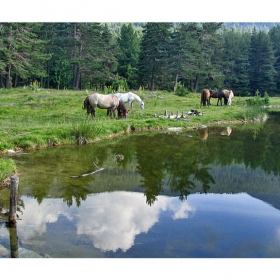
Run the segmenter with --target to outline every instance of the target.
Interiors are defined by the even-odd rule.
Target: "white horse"
[[[125,103],[128,103],[129,105],[129,107],[133,107],[133,104],[132,104],[135,100],[139,102],[140,108],[140,109],[144,109],[144,101],[137,95],[131,92],[126,92],[128,93],[114,93],[115,95]]]
[[[227,105],[231,106],[232,102],[233,97],[234,99],[234,94],[232,90],[229,90],[225,89],[221,91],[225,94],[225,96],[227,99]]]
[[[234,94],[232,90],[231,89],[228,101],[228,105],[231,106],[232,100],[234,98]]]

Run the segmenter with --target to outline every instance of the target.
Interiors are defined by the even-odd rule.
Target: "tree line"
[[[7,22],[0,24],[0,88],[8,88],[34,85],[40,87],[47,88],[80,90],[85,89],[102,90],[109,92],[144,89],[149,90],[161,90],[174,91],[181,96],[191,92],[198,92],[204,87],[216,89],[230,88],[237,94],[242,96],[259,94],[280,95],[280,25],[274,25],[268,32],[255,29],[245,31],[235,27],[228,27],[223,23],[218,22],[186,23],[153,22],[143,23],[122,23],[118,32],[114,32],[109,28],[115,24],[95,23],[25,23]]]

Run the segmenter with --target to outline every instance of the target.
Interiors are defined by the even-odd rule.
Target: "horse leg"
[[[92,118],[93,119],[94,119],[96,115],[95,114],[96,110],[96,106],[92,106],[91,112]]]
[[[107,109],[107,113],[108,111],[110,115],[110,118],[112,118],[112,114],[115,118],[115,113],[116,107],[112,107],[114,106],[110,107],[111,108]],[[107,115],[108,117],[108,114]]]

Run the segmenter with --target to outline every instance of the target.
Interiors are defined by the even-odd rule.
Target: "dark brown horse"
[[[201,92],[201,99],[200,108],[203,104],[203,106],[206,106],[206,103],[209,107],[210,103],[210,93],[209,89],[203,89]]]
[[[220,91],[210,90],[210,97],[209,102],[210,104],[210,99],[213,98],[218,98],[217,105],[218,107],[219,101],[222,107],[222,98],[224,98],[224,104],[226,104],[226,97],[223,91],[219,90]]]
[[[120,118],[124,118],[126,119],[128,117],[129,109],[126,108],[124,102],[121,100],[120,99],[119,106],[117,108],[118,113],[118,117]],[[111,118],[112,116],[113,111],[111,109],[107,109],[107,117],[109,114]]]

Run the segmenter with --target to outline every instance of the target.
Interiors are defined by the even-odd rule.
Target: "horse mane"
[[[139,102],[143,102],[143,100],[136,94],[132,92],[127,92],[132,95],[133,95],[134,98]]]

